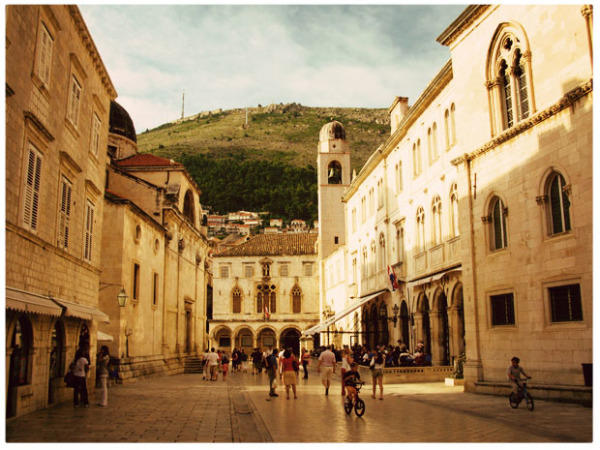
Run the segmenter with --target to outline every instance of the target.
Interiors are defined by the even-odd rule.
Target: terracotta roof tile
[[[296,233],[294,234],[264,234],[256,235],[246,242],[224,251],[214,256],[268,256],[291,255],[316,254],[317,252],[315,244],[318,236],[316,233]]]
[[[182,164],[168,159],[149,154],[137,154],[121,160],[115,162],[115,164],[121,167],[130,167],[153,166],[159,166],[163,167],[168,166],[182,166]]]

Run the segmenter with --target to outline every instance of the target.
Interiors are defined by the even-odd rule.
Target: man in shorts
[[[322,383],[325,387],[325,395],[328,395],[329,388],[335,371],[336,365],[336,359],[335,355],[331,350],[330,344],[326,349],[326,350],[321,353],[318,359],[318,364],[317,371],[321,373],[321,379]]]

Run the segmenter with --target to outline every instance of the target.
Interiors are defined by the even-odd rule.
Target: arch
[[[342,166],[339,161],[333,160],[328,164],[327,169],[327,176],[328,184],[342,184]]]
[[[507,222],[506,218],[508,214],[508,209],[500,196],[496,195],[492,195],[489,200],[486,219],[489,224],[489,231],[490,249],[493,251],[503,249],[508,246],[507,234]]]
[[[378,318],[379,322],[378,327],[379,332],[378,334],[378,338],[376,342],[377,345],[383,345],[387,346],[389,343],[389,325],[387,309],[387,304],[382,301],[378,309]]]
[[[419,337],[417,338],[423,341],[425,348],[425,353],[431,355],[431,334],[430,315],[430,311],[429,300],[427,296],[424,292],[421,292],[418,297],[417,302],[417,310],[421,315],[421,331]]]
[[[436,332],[432,339],[432,345],[431,352],[434,357],[435,362],[439,364],[446,365],[450,364],[450,346],[449,323],[447,299],[445,293],[441,288],[437,288],[433,296],[435,328]]]
[[[34,342],[33,329],[30,319],[25,315],[19,315],[12,324],[9,336],[7,340],[7,352],[10,356],[8,376],[8,384],[6,406],[6,413],[7,417],[11,417],[17,414],[19,397],[18,392],[18,387],[31,384],[31,376],[33,361],[33,344]]]
[[[242,324],[234,329],[232,332],[233,340],[232,347],[242,350],[242,349],[249,355],[252,351],[254,347],[255,335],[253,330],[247,324]]]
[[[195,225],[195,213],[194,196],[192,190],[188,189],[185,194],[184,198],[183,211],[183,215],[188,218],[193,225]]]
[[[377,307],[375,303],[373,303],[370,310],[369,315],[370,323],[369,321],[368,340],[370,349],[374,349],[376,347],[378,340],[379,329],[378,328],[379,322],[378,320]]]
[[[567,182],[565,177],[561,171],[556,170],[552,170],[546,178],[543,198],[543,202],[546,206],[545,210],[547,226],[547,235],[555,235],[571,231],[571,213],[570,186]]]
[[[460,232],[459,221],[459,207],[458,198],[459,200],[458,191],[458,187],[456,181],[451,185],[449,198],[450,202],[450,230],[453,237],[459,236]]]
[[[212,333],[212,338],[213,344],[212,346],[216,349],[220,349],[230,351],[232,347],[232,332],[230,328],[226,325],[222,325],[215,328]]]
[[[50,342],[48,391],[48,403],[51,404],[55,403],[56,398],[56,394],[62,387],[63,376],[66,372],[65,363],[65,353],[66,336],[64,324],[61,319],[57,319],[54,324],[50,337]]]
[[[286,328],[281,331],[279,341],[281,349],[292,348],[292,352],[296,355],[299,355],[300,351],[300,342],[301,332],[296,326],[291,326]]]
[[[256,332],[257,340],[257,346],[263,349],[268,348],[275,348],[277,345],[277,334],[274,328],[266,325],[258,328]]]

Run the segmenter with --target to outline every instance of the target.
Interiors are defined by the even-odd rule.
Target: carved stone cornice
[[[473,5],[466,8],[464,12],[435,40],[445,46],[449,46],[483,14],[492,5]]]
[[[593,79],[590,79],[588,82],[568,92],[556,103],[550,107],[506,130],[498,136],[484,145],[473,151],[450,161],[452,165],[456,166],[466,161],[471,161],[484,154],[496,148],[505,142],[530,129],[540,123],[554,116],[563,110],[570,107],[579,100],[593,91]]]

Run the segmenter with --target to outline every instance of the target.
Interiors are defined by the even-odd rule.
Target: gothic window
[[[232,313],[237,314],[241,313],[242,295],[241,290],[237,287],[233,289],[232,294]]]
[[[384,205],[384,190],[383,179],[378,180],[377,188],[378,208],[379,209],[381,209]]]
[[[357,230],[357,221],[356,212],[356,208],[353,208],[352,211],[351,216],[352,232],[356,232]]]
[[[337,161],[332,161],[328,166],[327,170],[328,178],[328,184],[342,184],[342,169],[341,164]]]
[[[371,264],[370,274],[373,275],[377,272],[377,262],[378,264],[377,255],[377,247],[374,240],[372,241],[371,242],[371,260],[370,264]]]
[[[361,199],[361,223],[364,223],[366,220],[367,211],[366,210],[366,198],[364,195]]]
[[[452,236],[459,236],[459,220],[458,197],[458,190],[457,185],[458,184],[454,183],[451,188],[450,193],[450,201],[451,207],[450,211],[451,217],[451,230]]]
[[[257,287],[257,313],[265,313],[271,314],[276,313],[276,289],[275,285],[259,284]]]
[[[547,187],[547,191],[548,205],[547,210],[549,218],[550,230],[550,234],[557,234],[569,231],[571,230],[570,215],[570,203],[568,193],[568,188],[564,178],[559,172],[553,172],[548,180]]]
[[[497,250],[502,249],[507,247],[507,234],[506,223],[507,209],[504,205],[503,201],[498,197],[494,197],[490,205],[490,212],[491,250]]]
[[[453,103],[451,104],[450,113],[450,125],[451,137],[450,144],[453,145],[456,143],[456,132],[455,111],[455,104]],[[435,129],[435,125],[434,123],[434,127]]]
[[[415,177],[419,175],[420,175],[422,168],[421,170],[422,165],[421,156],[421,147],[420,140],[418,140],[417,143],[413,144],[413,167],[414,175]]]
[[[433,245],[439,245],[442,241],[442,218],[441,220],[442,209],[441,200],[439,196],[435,196],[432,202],[432,221],[433,241]]]
[[[404,259],[404,227],[399,227],[396,232],[397,250],[397,260],[398,262],[403,263]]]
[[[294,286],[291,293],[292,297],[292,312],[296,314],[301,312],[302,291],[301,290],[298,286]]]
[[[417,230],[417,251],[421,252],[425,251],[425,216],[423,207],[418,207],[416,216]]]
[[[428,129],[427,136],[428,134],[428,141],[429,163],[431,164],[438,159],[439,153],[438,155],[437,142],[437,127],[436,123],[433,123],[432,127]]]
[[[494,127],[493,132],[495,134],[512,127],[520,121],[529,117],[533,109],[533,101],[530,84],[531,76],[530,52],[527,47],[527,42],[521,29],[504,23],[497,32],[490,48],[487,85],[491,93],[489,97],[492,103],[491,109]]]
[[[445,136],[445,146],[447,151],[450,147],[451,139],[451,129],[450,118],[450,114],[448,109],[446,109],[444,114]]]
[[[368,271],[368,257],[367,250],[366,246],[363,246],[362,255],[361,275],[363,279],[367,278],[369,274]]]
[[[403,190],[402,169],[402,163],[400,160],[396,166],[396,193],[398,194]]]

